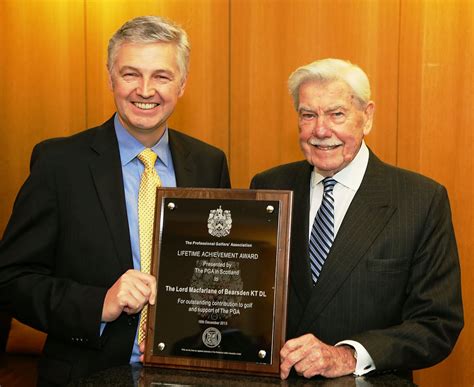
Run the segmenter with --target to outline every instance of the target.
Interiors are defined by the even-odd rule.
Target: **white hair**
[[[353,91],[361,106],[365,106],[370,100],[371,93],[369,79],[362,69],[348,61],[329,58],[316,61],[296,69],[290,76],[288,82],[288,86],[296,109],[298,109],[299,101],[299,90],[302,84],[311,81],[322,82],[322,83],[340,80],[344,81]]]

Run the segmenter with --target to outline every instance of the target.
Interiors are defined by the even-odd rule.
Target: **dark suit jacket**
[[[16,200],[11,218],[0,246],[0,298],[9,303],[16,318],[48,334],[39,368],[40,379],[44,382],[64,384],[70,380],[109,367],[129,363],[137,325],[138,316],[121,315],[116,321],[107,324],[103,334],[99,336],[102,307],[106,292],[121,275],[133,266],[118,144],[112,119],[102,125],[67,138],[49,140],[36,146],[33,152],[30,175],[21,190]],[[230,182],[226,158],[223,152],[200,141],[170,129],[169,140],[178,187],[201,187],[230,188]]]
[[[450,353],[463,326],[463,317],[458,256],[446,188],[425,177],[383,163],[370,152],[368,168],[361,184],[345,216],[316,285],[312,286],[310,275],[308,245],[310,176],[313,168],[305,161],[279,166],[254,177],[250,188],[294,190],[287,328],[287,339],[311,333],[331,346],[341,340],[350,339],[360,342],[372,357],[378,370],[395,369],[416,369],[430,366],[440,361]]]

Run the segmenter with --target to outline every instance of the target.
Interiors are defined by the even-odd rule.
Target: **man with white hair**
[[[250,184],[253,189],[281,189],[294,191],[287,324],[287,341],[281,351],[281,378],[286,379],[293,368],[297,374],[308,378],[317,375],[336,377],[349,374],[361,375],[374,371],[397,370],[411,377],[411,370],[432,366],[445,358],[451,351],[463,326],[463,317],[458,256],[446,189],[429,178],[382,163],[366,145],[363,138],[371,131],[375,105],[370,99],[370,85],[366,74],[357,66],[339,59],[323,59],[299,68],[289,77],[289,87],[298,116],[300,146],[307,160],[276,167],[255,176]]]
[[[184,90],[186,83],[190,48],[185,31],[174,23],[161,17],[146,16],[127,21],[114,35],[109,42],[107,66],[117,111],[112,118],[103,124],[70,137],[42,142],[33,151],[30,175],[18,195],[11,218],[0,245],[0,297],[11,306],[14,317],[48,334],[39,366],[39,385],[65,385],[72,380],[102,369],[129,363],[139,362],[141,353],[137,334],[142,310],[156,299],[156,280],[142,265],[144,255],[150,256],[156,186],[180,187],[231,188],[226,157],[221,150],[169,128],[167,122]]]

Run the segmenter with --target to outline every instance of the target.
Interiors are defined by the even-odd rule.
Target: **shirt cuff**
[[[363,345],[356,341],[350,340],[344,340],[337,343],[336,346],[344,345],[348,345],[354,348],[356,355],[356,365],[355,370],[353,374],[357,376],[361,376],[366,374],[376,369],[374,362],[370,355]]]
[[[101,322],[100,327],[100,334],[98,335],[102,336],[102,334],[105,328],[107,323],[105,322]]]

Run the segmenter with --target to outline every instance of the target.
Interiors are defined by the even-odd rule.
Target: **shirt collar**
[[[122,166],[124,166],[131,162],[137,155],[143,151],[146,147],[128,132],[121,123],[118,117],[118,114],[115,114],[114,121],[115,130],[118,142]],[[169,136],[168,129],[166,126],[164,133],[160,139],[151,149],[155,152],[166,167],[170,166],[171,158],[171,152],[169,146]]]
[[[360,186],[366,170],[368,164],[369,156],[369,151],[367,146],[363,140],[361,146],[355,158],[344,168],[332,177],[339,183],[356,192]],[[325,178],[313,169],[312,178],[312,189]]]

